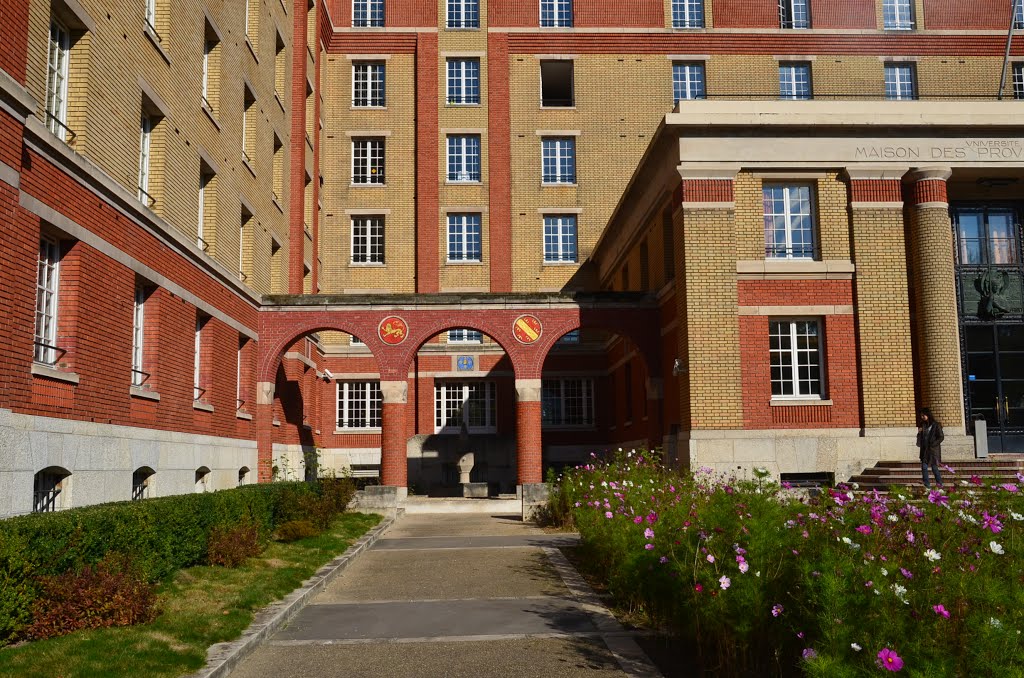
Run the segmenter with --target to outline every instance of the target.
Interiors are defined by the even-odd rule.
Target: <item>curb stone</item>
[[[258,611],[249,627],[235,640],[212,645],[207,651],[207,662],[204,668],[187,676],[187,678],[222,678],[228,675],[240,662],[251,654],[268,638],[297,615],[303,608],[361,554],[373,546],[404,512],[400,509],[397,515],[384,518],[381,523],[358,539],[342,554],[320,568],[298,588],[280,600],[270,604]]]

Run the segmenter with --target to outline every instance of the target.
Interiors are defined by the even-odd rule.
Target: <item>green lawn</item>
[[[271,543],[264,553],[236,569],[203,566],[182,570],[159,589],[159,616],[153,623],[142,626],[84,631],[67,636],[0,650],[0,675],[51,678],[90,678],[179,676],[203,667],[209,645],[237,638],[252,621],[255,611],[291,592],[320,567],[343,552],[352,543],[380,521],[380,516],[348,513],[339,516],[325,534],[288,544]]]

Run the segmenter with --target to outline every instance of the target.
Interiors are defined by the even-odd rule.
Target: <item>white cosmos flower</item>
[[[862,648],[861,646],[855,642],[851,643],[851,647],[854,651],[859,652],[863,649]]]
[[[1024,515],[1011,511],[1010,514],[1013,520],[1018,521],[1024,521]]]
[[[1001,555],[1005,552],[1003,548],[1000,544],[995,541],[991,541],[989,545],[991,550],[994,554]]]
[[[941,555],[933,549],[929,549],[924,552],[924,557],[930,561],[934,562],[941,559]]]

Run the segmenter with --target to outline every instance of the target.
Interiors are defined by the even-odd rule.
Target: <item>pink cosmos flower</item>
[[[648,550],[652,550],[655,548],[653,544],[652,543],[648,543],[645,545],[645,549]]]
[[[706,557],[707,562],[711,563],[715,563],[715,558],[712,554],[708,554]]]
[[[896,652],[888,648],[885,648],[878,653],[876,662],[878,666],[892,672],[900,671],[904,665],[903,661]]]
[[[1018,492],[1019,490],[1018,486],[1014,484],[1010,483],[1006,483],[999,486],[1003,489],[1009,492],[1014,493]]]
[[[699,593],[703,591],[703,586],[699,583],[697,583],[694,588],[695,591]]]
[[[901,574],[907,579],[911,579],[913,576],[912,572],[906,569],[901,567],[900,570]]]
[[[983,514],[982,528],[991,530],[992,533],[997,533],[1001,531],[1003,527],[1001,522],[996,515],[990,515],[986,510]]]
[[[746,561],[739,563],[739,570],[740,572],[745,574],[749,569],[749,565]]]
[[[781,604],[776,604],[772,606],[771,612],[773,617],[779,617],[783,613],[784,609]]]
[[[906,536],[906,540],[910,543],[914,543],[915,539],[915,534],[911,531],[907,531]]]
[[[666,556],[662,556],[659,560],[659,563],[664,564],[668,562],[668,558]]]
[[[634,524],[640,525],[643,521],[643,517],[641,516],[635,516],[633,520]]]
[[[649,539],[653,539],[654,537],[654,533],[652,529],[648,528],[646,528],[644,534],[645,538]]]
[[[649,524],[651,524],[655,523],[658,519],[658,514],[652,511],[647,515],[646,519]]]
[[[721,589],[725,590],[729,588],[731,584],[730,578],[724,575],[719,579]]]
[[[867,525],[861,525],[856,528],[857,532],[867,535],[872,533],[872,528]]]
[[[948,619],[950,616],[949,610],[948,612],[941,603],[937,605],[933,606],[933,610],[936,614]]]
[[[802,652],[802,658],[807,661],[812,660],[817,657],[816,651],[812,648],[805,648]]]
[[[611,511],[607,511],[605,512],[605,516],[608,520],[609,519],[613,518],[613,514]]]

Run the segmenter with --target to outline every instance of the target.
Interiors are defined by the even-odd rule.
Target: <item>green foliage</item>
[[[4,644],[4,639],[12,637],[21,629],[27,626],[31,619],[32,606],[36,596],[36,589],[31,577],[32,566],[27,541],[23,537],[4,530],[0,530],[0,647]]]

